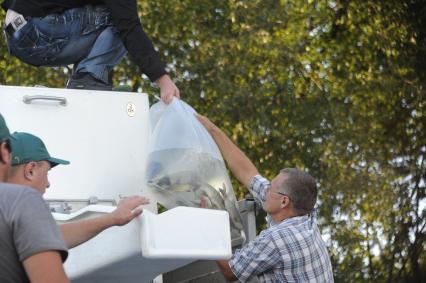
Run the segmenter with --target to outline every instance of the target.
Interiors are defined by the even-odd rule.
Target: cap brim
[[[70,162],[66,160],[59,159],[51,157],[52,158],[47,159],[47,161],[51,163],[52,167],[56,166],[60,164],[62,165],[66,165],[70,164]]]

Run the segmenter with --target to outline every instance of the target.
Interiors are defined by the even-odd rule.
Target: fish
[[[173,157],[175,153],[157,152],[155,157],[148,162],[146,171],[147,183],[153,190],[154,194],[158,194],[158,199],[164,201],[163,205],[168,209],[178,206],[203,207],[228,211],[230,222],[232,235],[240,235],[245,239],[243,229],[242,219],[238,209],[236,200],[233,193],[232,186],[226,181],[216,188],[204,179],[207,178],[217,177],[227,180],[226,167],[221,163],[210,157],[201,157],[198,155],[192,158],[194,162],[178,163],[177,159]],[[171,173],[171,170],[181,169],[181,171]],[[217,184],[217,180],[213,183]]]
[[[236,202],[232,197],[232,192],[228,191],[227,187],[224,182],[223,184],[222,182],[222,188],[219,188],[219,191],[223,198],[224,205],[226,210],[228,211],[230,216],[230,220],[237,229],[241,231],[243,230],[242,219],[240,214],[239,211],[236,206]]]

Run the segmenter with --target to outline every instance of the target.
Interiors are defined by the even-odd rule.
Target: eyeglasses
[[[287,194],[280,192],[271,190],[273,189],[271,188],[269,188],[269,191],[280,195],[285,196],[289,198],[291,200],[290,196],[287,195]]]

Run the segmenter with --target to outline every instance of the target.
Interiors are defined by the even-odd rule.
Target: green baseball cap
[[[12,166],[28,163],[34,161],[46,161],[50,162],[52,167],[53,167],[59,164],[67,165],[71,163],[65,160],[54,158],[50,156],[45,145],[41,139],[34,135],[28,133],[22,132],[14,132],[10,138],[12,150]]]
[[[2,142],[9,139],[10,137],[10,133],[5,121],[3,117],[0,112],[0,142]]]

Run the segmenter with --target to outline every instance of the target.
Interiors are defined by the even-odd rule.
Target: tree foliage
[[[425,135],[426,115],[425,83],[426,79],[426,4],[424,0],[379,1],[365,0],[307,1],[285,0],[220,0],[158,0],[154,1],[138,1],[141,20],[176,81],[184,99],[223,128],[254,162],[265,176],[272,178],[283,167],[298,167],[307,169],[318,179],[320,186],[319,203],[320,223],[331,253],[336,282],[426,282],[426,219],[425,171],[426,139]],[[60,88],[68,76],[66,68],[37,68],[26,65],[8,55],[3,41],[0,46],[0,84],[27,85],[41,84]],[[152,93],[159,92],[126,58],[115,70],[115,83],[130,83],[134,89]],[[247,191],[234,181],[235,188],[240,199]]]

